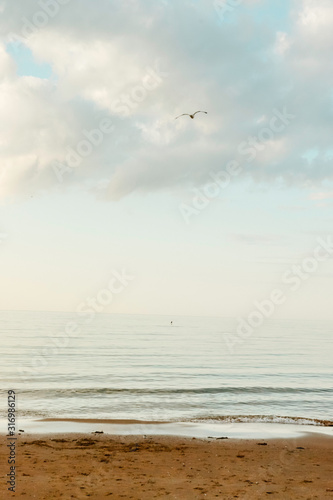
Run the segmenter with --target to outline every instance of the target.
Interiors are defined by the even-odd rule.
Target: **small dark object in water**
[[[265,442],[263,443],[257,443],[257,445],[261,445],[264,446],[268,444]]]
[[[228,437],[218,437],[215,439],[228,439]]]
[[[24,430],[20,430],[19,428],[19,432],[24,432]]]
[[[104,431],[95,431],[91,433],[98,434],[104,434]]]
[[[300,446],[295,449],[300,449],[304,450],[305,448]]]

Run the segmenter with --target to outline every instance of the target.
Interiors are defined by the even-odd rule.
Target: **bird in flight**
[[[198,113],[203,113],[207,114],[207,112],[205,111],[196,111],[195,113],[191,114],[186,114],[188,113],[182,114],[180,115],[175,118],[176,119],[177,119],[182,116],[188,116],[192,119],[194,119],[194,116]]]

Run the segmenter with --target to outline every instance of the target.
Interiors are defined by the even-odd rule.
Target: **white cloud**
[[[14,63],[9,55],[5,50],[4,46],[0,45],[0,81],[8,80],[9,79],[14,77],[16,68]]]
[[[310,194],[310,199],[313,200],[324,200],[333,198],[333,192],[316,192]]]
[[[304,0],[300,3],[302,4],[300,11],[299,10],[298,24],[305,32],[313,34],[319,34],[325,28],[329,34],[331,30],[333,18],[333,6],[331,0]]]
[[[287,33],[283,32],[278,32],[276,38],[275,50],[278,55],[283,55],[289,50],[291,43]]]

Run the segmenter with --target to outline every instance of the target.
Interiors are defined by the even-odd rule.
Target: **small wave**
[[[201,417],[198,419],[191,419],[192,422],[205,423],[209,422],[212,423],[222,423],[220,422],[229,423],[268,423],[291,424],[306,425],[323,426],[328,427],[333,426],[333,421],[312,418],[296,417],[287,416],[267,415],[226,415],[228,416]]]
[[[106,394],[111,395],[115,394],[152,395],[194,394],[225,394],[229,393],[234,394],[296,394],[333,393],[333,388],[287,387],[275,387],[257,386],[235,387],[230,386],[226,387],[178,388],[85,388],[49,389],[20,390],[21,394],[32,394],[38,397],[43,393],[47,397],[52,397],[56,396],[60,397],[73,396],[88,396]]]
[[[154,418],[149,420],[143,419],[134,420],[129,418],[110,419],[106,417],[102,418],[83,418],[79,415],[73,415],[69,417],[54,417],[47,417],[40,415],[39,418],[43,417],[42,421],[73,421],[71,420],[86,422],[94,421],[98,423],[123,424],[130,424],[134,423],[147,425],[148,424],[179,424],[184,423],[207,424],[236,424],[241,423],[284,424],[302,425],[324,427],[333,427],[333,421],[311,418],[270,415],[229,415],[209,417],[187,418],[168,418],[164,419],[158,418]]]

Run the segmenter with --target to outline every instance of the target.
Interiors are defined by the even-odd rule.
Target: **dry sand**
[[[283,500],[312,499],[333,499],[333,438],[316,435],[294,439],[262,440],[211,439],[207,440],[174,437],[112,436],[101,434],[78,435],[72,434],[43,436],[22,434],[18,437],[16,449],[16,493],[10,493],[7,489],[5,476],[9,470],[7,440],[7,436],[1,436],[1,460],[3,475],[0,499],[70,499],[74,498],[109,499],[128,499],[147,500],[156,498],[169,499],[240,499],[245,500],[267,498]]]

